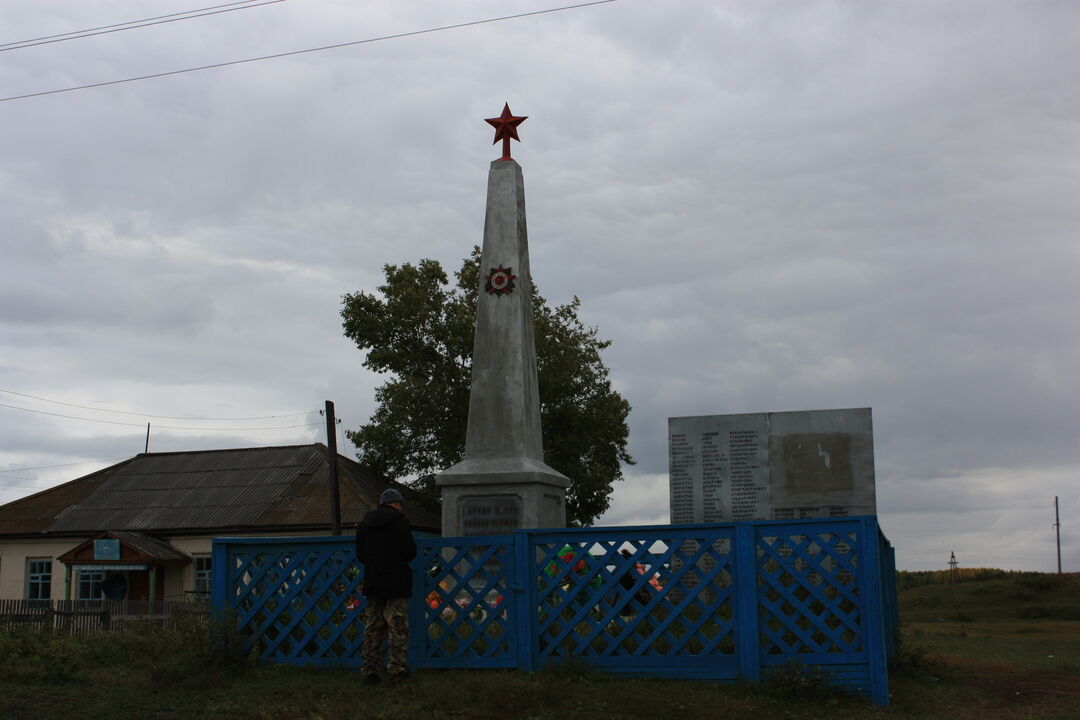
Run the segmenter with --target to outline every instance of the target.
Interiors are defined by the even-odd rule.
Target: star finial
[[[517,132],[517,128],[528,116],[513,116],[506,102],[501,116],[484,120],[496,129],[494,144],[501,140],[503,141],[502,154],[501,160],[512,160],[510,152],[510,138],[520,141]]]

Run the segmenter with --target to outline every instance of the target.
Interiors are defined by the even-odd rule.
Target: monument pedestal
[[[521,528],[566,527],[565,490],[569,485],[569,480],[541,462],[526,458],[502,458],[498,459],[468,459],[442,472],[436,480],[442,495],[442,531],[445,536],[470,536],[508,533]]]

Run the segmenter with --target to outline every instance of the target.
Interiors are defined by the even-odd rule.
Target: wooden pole
[[[1055,517],[1055,521],[1054,525],[1056,533],[1057,561],[1057,571],[1059,575],[1062,574],[1060,539],[1060,528],[1059,505],[1059,500],[1057,495],[1054,499]]]
[[[339,495],[336,429],[336,422],[333,401],[327,400],[325,404],[328,456],[329,484],[331,523],[331,534],[337,536],[341,534],[340,499]]]

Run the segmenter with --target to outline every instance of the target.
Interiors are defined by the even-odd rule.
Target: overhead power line
[[[100,412],[128,415],[145,418],[156,419],[206,421],[247,421],[276,419],[306,415],[312,411],[307,411],[285,414],[278,414],[266,416],[238,417],[229,418],[225,417],[166,416],[140,412],[115,410],[88,406],[53,400],[37,396],[4,389],[0,389],[0,393],[4,393],[55,404]]]
[[[0,407],[6,407],[12,409],[17,410],[50,416],[106,424],[136,427],[143,427],[143,423],[131,423],[116,421],[93,419],[47,412],[0,403]]]
[[[131,77],[126,78],[0,98],[0,102],[4,102],[107,86],[158,78],[224,67],[323,51],[437,32],[510,20],[615,2],[615,0],[593,0],[595,1],[566,6],[522,13],[419,30],[299,50],[285,52],[176,70]]]
[[[220,431],[224,432],[241,431],[276,430],[293,429],[318,426],[324,424],[320,421],[309,423],[303,423],[281,426],[259,427],[234,428],[222,427],[187,427],[179,426],[159,425],[153,426],[157,429],[200,431]]]
[[[158,429],[208,431],[225,431],[229,432],[263,430],[277,430],[290,429],[320,425],[322,422],[314,422],[281,426],[259,427],[230,427],[226,428],[212,427],[195,427],[160,425],[154,426]],[[144,428],[144,423],[132,423],[81,417],[43,411],[0,403],[0,407],[4,407],[21,411],[44,415],[104,424]]]
[[[44,469],[50,469],[105,462],[110,462],[129,458],[129,455],[120,457],[96,460],[90,460],[72,463],[30,467],[14,468],[0,470],[0,474]],[[5,487],[15,487],[9,485]]]
[[[5,43],[0,43],[0,52],[72,40],[173,22],[246,9],[286,1],[284,0],[268,0],[256,3],[255,0],[242,0],[242,2],[234,2],[176,13],[64,33]]]

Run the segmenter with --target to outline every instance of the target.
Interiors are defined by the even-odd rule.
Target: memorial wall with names
[[[672,524],[876,515],[872,420],[870,407],[850,409],[801,411],[669,418],[669,455],[671,520]]]

